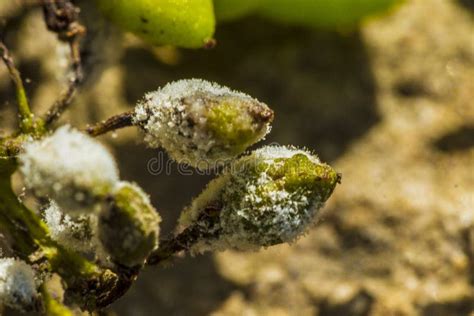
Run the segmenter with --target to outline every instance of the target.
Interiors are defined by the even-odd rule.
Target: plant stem
[[[70,80],[68,87],[50,108],[45,115],[44,120],[46,126],[52,125],[67,109],[76,95],[76,92],[82,80],[76,76]]]
[[[156,265],[166,261],[172,257],[176,254],[184,250],[187,250],[198,241],[200,236],[198,227],[193,226],[185,230],[173,238],[161,240],[160,239],[159,248],[150,255],[147,260],[147,265]]]
[[[48,316],[74,316],[74,313],[68,308],[60,302],[51,296],[51,295],[48,291],[47,287],[43,284],[41,287],[41,291],[42,297],[44,304],[45,314]]]
[[[30,109],[27,96],[19,70],[17,69],[11,56],[8,49],[4,43],[0,41],[0,56],[7,68],[11,79],[15,87],[16,92],[16,96],[20,118],[20,128],[22,132],[27,133],[34,129],[34,123],[33,114]]]
[[[71,1],[67,0],[57,2],[53,1],[42,0],[44,18],[48,29],[53,32],[57,33],[59,41],[68,42],[70,49],[70,54],[72,63],[73,75],[66,90],[54,104],[50,108],[44,117],[45,125],[49,126],[55,122],[70,105],[80,85],[83,81],[83,75],[80,52],[80,41],[86,32],[86,28],[78,22],[79,14],[79,10]]]
[[[219,219],[218,212],[214,209],[209,208],[204,210],[198,218],[196,222],[185,229],[179,234],[172,238],[160,240],[159,247],[150,255],[146,261],[147,265],[156,265],[166,261],[181,251],[186,251],[192,248],[198,241],[209,241],[219,238],[220,230],[215,228]]]
[[[97,123],[94,125],[86,128],[86,132],[90,135],[94,137],[104,134],[111,131],[126,127],[133,126],[133,117],[134,111],[130,111],[124,113],[113,116],[110,118],[101,122]]]

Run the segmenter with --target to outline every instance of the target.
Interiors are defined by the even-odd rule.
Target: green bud
[[[286,23],[314,27],[332,29],[340,27],[353,27],[363,18],[385,11],[401,0],[360,0],[356,1],[350,0],[263,0],[263,5],[259,12],[264,16]]]
[[[111,256],[112,260],[123,265],[131,267],[143,264],[148,255],[158,246],[160,216],[151,204],[149,198],[137,185],[121,181],[106,208],[100,216],[99,221],[99,237],[105,249]]]
[[[212,0],[98,0],[97,2],[99,7],[105,15],[124,29],[137,35],[153,45],[174,45],[189,48],[197,48],[212,45],[215,22]]]
[[[197,225],[213,231],[214,233],[203,232],[203,236],[215,236],[215,239],[200,240],[192,250],[199,251],[210,249],[224,249],[231,248],[243,250],[254,249],[292,241],[303,234],[315,221],[316,216],[340,180],[340,176],[328,165],[320,162],[318,158],[309,152],[292,148],[268,146],[255,151],[231,164],[218,178],[212,181],[204,191],[181,216],[180,223],[183,227]],[[214,223],[199,223],[203,219]],[[201,216],[205,212],[210,213],[206,216]]]
[[[225,21],[237,19],[246,15],[250,14],[254,12],[261,6],[263,0],[214,0],[214,4],[216,17],[219,21]]]
[[[69,126],[62,126],[52,134],[42,139],[24,143],[22,151],[18,157],[20,164],[20,169],[27,187],[39,197],[54,199],[63,211],[71,213],[77,213],[88,212],[94,209],[103,196],[107,194],[118,181],[119,177],[116,163],[113,157],[103,145],[88,135],[74,129]]]
[[[150,147],[163,147],[174,160],[202,169],[208,169],[225,163],[243,152],[251,145],[262,139],[269,131],[273,117],[273,113],[268,106],[249,96],[203,80],[193,79],[173,82],[160,89],[146,95],[144,100],[139,103],[135,109],[134,123],[142,128],[146,133],[145,140]]]

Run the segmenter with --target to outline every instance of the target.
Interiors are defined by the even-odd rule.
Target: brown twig
[[[147,265],[156,265],[168,260],[176,254],[182,251],[188,250],[194,244],[199,240],[200,232],[196,226],[192,226],[176,236],[168,239],[160,240],[159,248],[150,255],[147,260]]]
[[[195,244],[201,240],[206,240],[208,241],[219,238],[220,230],[216,228],[219,217],[219,209],[209,207],[202,212],[197,221],[196,224],[193,224],[174,237],[162,240],[160,240],[159,247],[147,258],[146,265],[157,265],[168,260],[180,252],[190,250]]]
[[[94,137],[104,134],[111,131],[126,127],[133,126],[133,117],[134,111],[129,111],[124,113],[113,116],[108,119],[98,123],[92,126],[87,127],[85,131],[90,135]]]
[[[78,20],[80,10],[69,0],[58,0],[54,1],[48,0],[42,0],[43,12],[46,25],[49,30],[57,34],[60,41],[68,43],[70,48],[70,54],[72,62],[73,77],[70,81],[67,89],[51,107],[47,112],[44,119],[46,126],[48,126],[55,122],[71,103],[75,95],[78,88],[83,80],[83,74],[80,53],[80,40],[86,34],[86,29]]]

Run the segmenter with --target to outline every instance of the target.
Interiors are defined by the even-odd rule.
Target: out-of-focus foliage
[[[242,17],[253,13],[261,7],[264,1],[265,0],[214,0],[214,5],[216,17],[218,21],[225,21],[237,19]]]
[[[364,18],[384,11],[400,0],[265,0],[260,11],[262,15],[285,23],[329,29],[345,27],[353,27]]]
[[[384,12],[402,0],[255,0],[257,1],[247,0],[242,1],[234,0],[214,0],[216,17],[220,21],[236,19],[249,14],[257,14],[285,24],[299,25],[325,29],[354,28],[362,20],[367,17]]]

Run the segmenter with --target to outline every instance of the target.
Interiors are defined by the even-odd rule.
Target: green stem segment
[[[58,300],[57,300],[48,292],[47,287],[43,284],[41,287],[41,292],[44,305],[45,314],[48,316],[74,316],[74,314],[69,308],[64,305]]]
[[[31,112],[25,88],[22,81],[20,72],[18,70],[15,66],[13,59],[10,55],[8,50],[4,43],[0,42],[0,56],[7,68],[11,79],[15,87],[19,113],[20,119],[20,128],[23,133],[32,133],[36,131],[42,125],[39,121],[35,120],[33,113]]]

